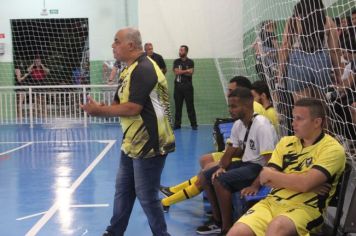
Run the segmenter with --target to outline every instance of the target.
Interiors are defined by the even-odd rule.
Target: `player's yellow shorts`
[[[216,162],[220,161],[224,153],[225,152],[215,152],[211,153],[211,154],[213,158],[214,162]],[[241,158],[239,157],[233,157],[232,160],[233,161],[241,160]]]
[[[274,197],[270,196],[256,204],[243,215],[237,222],[246,224],[252,229],[257,236],[264,236],[268,225],[272,220],[274,218],[278,216],[285,216],[292,220],[296,228],[298,235],[303,236],[309,236],[309,232],[315,232],[319,230],[323,222],[323,217],[317,208],[315,208],[299,204],[299,205],[288,200],[276,201]]]

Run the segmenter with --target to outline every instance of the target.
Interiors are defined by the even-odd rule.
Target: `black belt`
[[[192,81],[190,80],[185,80],[178,82],[180,81],[175,80],[175,82],[180,84],[189,83]]]

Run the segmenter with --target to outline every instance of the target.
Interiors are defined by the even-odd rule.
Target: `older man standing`
[[[81,106],[89,115],[105,117],[121,117],[121,124],[124,134],[121,149],[121,157],[119,170],[116,179],[116,188],[113,213],[110,223],[104,235],[124,235],[136,197],[137,197],[148,219],[153,235],[165,236],[169,235],[158,195],[161,175],[167,154],[175,150],[175,139],[170,124],[170,112],[168,98],[167,82],[160,68],[143,53],[140,31],[132,28],[124,28],[117,32],[112,46],[115,59],[123,62],[127,65],[120,75],[119,85],[112,105],[102,105],[88,96],[88,103]]]
[[[163,58],[160,54],[154,52],[152,43],[148,42],[146,44],[145,42],[144,49],[145,51],[147,56],[148,56],[154,60],[160,68],[164,75],[165,73],[166,75],[167,70],[165,62]]]

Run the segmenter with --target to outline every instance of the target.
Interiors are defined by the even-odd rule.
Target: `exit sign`
[[[57,9],[50,9],[49,12],[51,14],[59,14],[59,10]]]

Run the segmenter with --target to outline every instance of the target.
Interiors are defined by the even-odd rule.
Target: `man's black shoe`
[[[164,213],[168,213],[169,211],[170,206],[164,206],[162,203],[163,211]]]
[[[160,192],[166,196],[167,197],[168,197],[174,194],[174,193],[170,191],[169,187],[161,186],[160,187]]]
[[[210,224],[208,221],[208,224],[203,224],[205,225],[200,226],[196,229],[196,233],[203,235],[210,234],[220,234],[221,232],[221,223],[211,222]]]
[[[111,232],[107,231],[105,231],[102,236],[113,236],[115,235]]]
[[[198,126],[192,126],[192,130],[197,130],[198,128]]]
[[[173,130],[181,129],[181,126],[179,125],[175,125],[173,129],[175,129]]]

